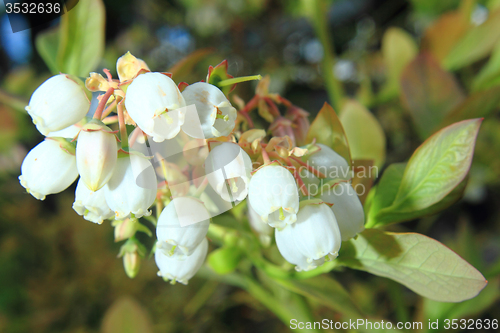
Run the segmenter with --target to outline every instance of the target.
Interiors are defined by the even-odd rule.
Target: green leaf
[[[59,43],[59,28],[55,28],[43,32],[43,33],[38,34],[35,43],[37,51],[45,62],[52,74],[58,74],[59,72],[57,62],[57,55]]]
[[[443,0],[439,1],[431,0],[411,0],[412,6],[417,13],[422,14],[428,16],[436,16],[442,13],[450,10],[457,7],[460,1],[461,0]]]
[[[397,194],[398,189],[401,183],[406,165],[406,163],[398,163],[396,164],[391,164],[384,172],[378,185],[377,186],[367,214],[366,228],[371,228],[384,226],[389,224],[402,222],[422,217],[433,215],[447,208],[457,201],[462,197],[466,187],[468,178],[466,178],[459,184],[446,196],[438,202],[426,208],[409,212],[402,212],[391,207]]]
[[[489,10],[492,11],[500,8],[500,0],[488,0],[486,5]]]
[[[452,318],[454,319],[467,318],[481,314],[484,311],[494,304],[500,297],[500,285],[499,280],[497,277],[494,281],[489,281],[483,292],[474,298],[460,303],[447,303],[439,302],[428,299],[424,299],[424,312],[427,319],[431,319],[431,321],[448,319]]]
[[[101,329],[102,333],[134,333],[138,332],[145,333],[151,333],[153,332],[151,320],[149,315],[143,307],[133,299],[129,297],[122,297],[113,303],[113,304],[105,313]]]
[[[449,70],[455,70],[473,63],[485,57],[493,50],[495,46],[500,40],[500,10],[497,9],[496,11],[491,13],[487,21],[480,25],[468,31],[452,50],[444,60],[443,66]]]
[[[325,275],[321,275],[309,279],[303,280],[281,279],[275,279],[278,283],[287,289],[312,299],[342,314],[347,318],[357,319],[365,317],[354,303],[348,292],[343,287],[339,282]]]
[[[341,122],[349,143],[349,147],[352,159],[367,160],[374,160],[374,164],[378,167],[382,166],[385,160],[386,148],[386,139],[382,128],[378,121],[371,112],[358,102],[353,100],[347,100],[344,104],[339,117]]]
[[[436,133],[427,140],[415,151],[410,159],[406,168],[394,202],[390,209],[402,212],[409,212],[424,209],[438,202],[450,193],[466,176],[470,167],[477,135],[482,119],[473,119],[456,123],[445,128]]]
[[[372,274],[392,279],[404,285],[418,294],[437,301],[446,302],[460,302],[474,297],[486,286],[487,282],[479,271],[469,264],[454,252],[439,242],[426,236],[414,233],[395,233],[385,232],[375,229],[368,229],[359,234],[357,240],[352,240],[343,244],[338,260],[346,266],[355,269],[366,271]]]
[[[351,167],[351,159],[348,141],[341,123],[337,115],[331,106],[326,101],[311,125],[306,136],[306,142],[310,143],[315,139],[317,143],[321,143],[327,145],[343,157],[344,157]]]
[[[395,27],[390,27],[385,33],[382,39],[382,52],[384,63],[387,69],[387,80],[385,90],[399,91],[399,85],[401,73],[408,63],[412,61],[418,54],[418,48],[413,37],[402,29]]]
[[[233,272],[236,268],[239,263],[242,256],[242,252],[239,248],[231,246],[226,246],[215,250],[210,253],[207,260],[208,264],[216,273],[221,274],[227,274]]]
[[[97,66],[103,54],[105,43],[105,11],[102,0],[89,0],[87,1],[80,1],[67,13],[61,16],[61,24],[56,28],[50,30],[38,35],[36,42],[37,50],[53,74],[61,72],[77,76],[84,77]]]
[[[444,120],[441,127],[447,126],[453,123],[467,119],[483,117],[489,116],[491,112],[499,108],[500,104],[500,85],[487,90],[475,93],[471,95],[461,104],[456,108],[450,112]]]
[[[435,59],[429,54],[421,54],[407,66],[402,75],[401,80],[401,98],[403,103],[408,110],[413,119],[419,134],[422,139],[426,138],[435,131],[442,122],[448,112],[455,108],[465,99],[465,95],[453,75],[443,70]]]
[[[473,90],[477,91],[491,87],[496,85],[500,85],[500,41],[493,51],[487,63],[482,68],[478,75],[474,79],[472,85]]]
[[[85,77],[97,66],[103,54],[105,45],[105,9],[102,0],[88,0],[86,1],[79,1],[77,5],[66,14],[61,17],[60,35],[57,62],[60,71],[66,73]]]

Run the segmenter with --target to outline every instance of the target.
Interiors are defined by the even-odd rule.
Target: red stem
[[[103,111],[101,120],[107,117],[112,111],[116,106],[116,100],[115,100]]]
[[[261,143],[261,152],[264,162],[264,164],[268,164],[272,162],[271,161],[267,152],[262,145]]]
[[[113,93],[114,92],[114,88],[110,87],[103,96],[100,101],[98,105],[94,114],[94,119],[101,119],[103,111],[105,107],[108,100]]]
[[[271,112],[272,113],[274,117],[278,117],[281,115],[279,110],[275,103],[268,97],[264,97],[265,102],[267,103],[270,108]]]
[[[128,142],[128,138],[127,131],[124,119],[123,101],[117,104],[118,115],[119,123],[120,134],[121,144],[122,148],[126,148],[129,146]]]
[[[247,113],[249,112],[256,107],[258,103],[259,97],[258,95],[255,95],[243,108],[240,112]]]
[[[296,180],[298,184],[299,188],[304,196],[309,196],[309,193],[306,188],[305,184],[302,179],[298,173],[297,168],[292,164],[288,158],[284,159],[286,163],[289,167],[286,169],[292,169],[294,177]]]
[[[289,107],[293,105],[289,100],[281,96],[278,96],[279,99],[281,103],[287,107]]]
[[[111,82],[109,83],[113,82],[112,76],[109,70],[105,68],[104,70],[103,68],[103,72],[106,74],[108,81],[109,82]]]
[[[143,134],[142,130],[138,127],[130,134],[132,134],[130,140],[130,146],[133,146],[135,142],[140,134]]]

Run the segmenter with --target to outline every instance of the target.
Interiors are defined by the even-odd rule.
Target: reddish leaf
[[[326,101],[311,125],[306,137],[306,142],[310,143],[315,139],[317,143],[321,143],[327,145],[343,157],[344,157],[350,166],[352,165],[351,157],[347,138],[341,123],[337,115],[331,106]]]
[[[466,98],[462,89],[461,89],[453,75],[443,70],[435,59],[429,54],[422,54],[409,64],[403,72],[401,80],[401,97],[404,104],[409,111],[414,121],[420,136],[424,139],[437,130],[448,113],[462,102]]]

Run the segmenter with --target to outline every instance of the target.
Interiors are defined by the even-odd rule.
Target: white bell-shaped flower
[[[105,200],[104,188],[94,192],[88,189],[80,177],[80,179],[77,184],[75,195],[75,200],[73,204],[73,209],[86,220],[100,224],[106,219],[110,219],[114,216],[114,212],[110,209]]]
[[[263,220],[273,227],[282,228],[295,222],[297,218],[297,213],[299,210],[299,199],[297,186],[294,178],[286,168],[274,165],[270,165],[261,168],[252,176],[249,186],[249,200],[252,207]]]
[[[349,180],[351,177],[350,169],[348,163],[344,158],[329,147],[325,145],[321,144],[316,144],[322,149],[318,151],[306,156],[306,161],[316,169],[324,174],[327,178],[334,179],[338,178],[346,180]]]
[[[195,105],[196,109],[196,113],[189,113],[182,128],[184,132],[193,137],[201,139],[205,139],[229,135],[234,128],[237,115],[236,109],[231,104],[222,91],[214,85],[203,82],[198,82],[187,86],[182,93],[187,106]],[[204,137],[201,137],[199,127],[200,123]],[[190,119],[190,117],[198,117],[199,121],[194,119]]]
[[[111,210],[115,212],[115,219],[123,219],[129,217],[132,213],[137,218],[152,213],[148,210],[156,198],[157,184],[156,174],[150,162],[146,157],[132,153],[126,156],[118,158],[113,174],[107,184],[103,187],[106,201]]]
[[[364,212],[363,207],[356,192],[350,184],[346,182],[341,182],[325,191],[320,195],[320,199],[327,203],[332,204],[331,208],[334,213],[338,223],[342,238],[342,242],[348,240],[364,230]]]
[[[125,106],[130,117],[134,120],[141,130],[153,138],[154,141],[159,142],[175,137],[179,132],[181,127],[185,120],[185,101],[175,82],[167,76],[161,73],[145,73],[136,77],[127,89],[125,101]]]
[[[210,215],[203,203],[194,198],[188,197],[179,197],[173,199],[163,210],[158,220],[157,229],[157,239],[158,237],[157,249],[164,251],[167,256],[175,256],[180,258],[184,256],[190,256],[207,234],[210,220]]]
[[[28,153],[23,162],[21,168],[21,174],[19,178],[21,185],[31,194],[36,198],[43,201],[47,195],[61,192],[71,185],[76,179],[78,175],[75,156],[67,151],[62,149],[58,141],[51,139],[45,139]]]
[[[155,260],[159,269],[158,276],[162,277],[165,280],[171,280],[171,283],[179,282],[183,284],[187,285],[189,280],[193,277],[203,264],[206,258],[208,250],[208,242],[206,238],[204,238],[191,255],[182,259],[167,256],[162,250],[155,252]]]
[[[298,271],[308,271],[320,266],[324,263],[324,257],[317,260],[308,261],[308,259],[298,248],[295,243],[295,240],[292,231],[292,227],[286,227],[282,229],[275,228],[275,236],[276,244],[280,253],[286,261],[295,265],[295,269]]]
[[[85,117],[90,107],[90,102],[85,93],[84,88],[65,74],[60,74],[50,78],[40,85],[32,95],[26,110],[32,118],[37,128],[43,135],[47,135],[49,132],[58,131],[76,123]]]
[[[213,189],[227,202],[241,201],[245,199],[248,193],[248,189],[251,176],[252,166],[252,161],[248,155],[238,144],[226,142],[213,148],[210,152],[205,162],[205,172],[209,182]]]
[[[115,134],[108,127],[103,124],[96,123],[93,121],[85,125],[79,133],[76,148],[76,154],[77,166],[81,179],[88,189],[95,192],[99,190],[108,182],[111,177],[117,161],[117,140]]]
[[[297,221],[293,224],[281,230],[277,229],[275,233],[276,241],[278,248],[286,260],[296,265],[298,270],[309,270],[323,263],[324,258],[328,255],[332,259],[338,256],[338,252],[341,245],[341,234],[335,216],[329,207],[325,203],[313,204],[302,207],[297,215]]]
[[[269,246],[271,241],[271,236],[273,232],[273,228],[268,225],[255,211],[251,206],[248,200],[248,218],[250,226],[258,235],[261,242],[264,246]]]

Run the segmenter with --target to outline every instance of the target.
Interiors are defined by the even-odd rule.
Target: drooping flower
[[[344,158],[329,147],[320,143],[316,144],[321,148],[320,150],[304,157],[307,162],[319,171],[326,175],[327,178],[334,179],[338,178],[348,180],[351,178],[349,166],[347,162]]]
[[[108,182],[111,177],[117,161],[117,140],[115,135],[110,128],[106,126],[99,121],[94,120],[85,125],[79,133],[76,148],[76,158],[78,171],[84,184],[92,191],[98,191]]]
[[[298,271],[308,271],[320,266],[324,263],[324,258],[317,260],[308,261],[306,256],[300,252],[295,243],[294,236],[293,236],[291,227],[286,227],[282,229],[275,228],[275,238],[276,244],[280,253],[286,261],[295,265],[295,269]]]
[[[293,224],[282,229],[283,230],[276,229],[275,236],[277,245],[280,252],[286,260],[293,264],[297,265],[297,270],[310,270],[322,264],[326,255],[332,259],[337,257],[341,244],[341,234],[335,216],[329,207],[325,203],[318,204],[306,205],[302,207],[297,215],[297,221]]]
[[[250,180],[252,168],[252,161],[246,152],[237,144],[228,142],[224,142],[211,150],[205,162],[205,172],[209,182],[213,189],[227,202],[241,201],[245,199],[248,193],[248,188]]]
[[[192,105],[196,106],[196,112],[188,112],[186,116],[186,121],[182,127],[183,131],[194,138],[205,139],[229,135],[234,128],[237,115],[236,109],[231,104],[222,91],[217,87],[211,84],[203,82],[198,82],[186,87],[182,93],[188,107]],[[203,131],[200,131],[199,125]]]
[[[190,256],[196,248],[205,237],[208,231],[210,219],[210,215],[203,203],[196,199],[189,197],[179,197],[173,199],[163,210],[158,220],[157,229],[157,236],[158,240],[157,249],[163,251],[168,256],[173,256],[181,258],[184,256]]]
[[[274,165],[270,165],[261,168],[252,176],[249,186],[249,200],[252,207],[263,220],[273,227],[282,228],[296,221],[299,208],[299,199],[297,186],[294,178],[286,168]]]
[[[187,285],[189,280],[195,275],[204,262],[208,251],[208,242],[205,237],[190,256],[184,258],[184,260],[180,260],[179,258],[167,256],[162,250],[155,252],[155,260],[159,269],[158,276],[162,277],[165,280],[171,280],[171,283],[179,282],[183,284]]]
[[[47,138],[36,146],[28,153],[23,162],[21,168],[21,174],[19,178],[21,184],[26,190],[36,198],[43,201],[47,195],[61,192],[71,185],[76,179],[78,175],[76,164],[76,159],[73,152],[63,149],[60,142],[51,138]]]
[[[86,220],[100,224],[106,219],[110,219],[114,216],[114,212],[110,209],[105,200],[104,188],[94,192],[88,189],[80,177],[80,179],[77,184],[75,195],[75,200],[73,204],[73,209]]]
[[[161,73],[146,73],[140,75],[135,78],[127,89],[125,101],[125,106],[130,117],[134,120],[141,130],[152,137],[154,141],[159,142],[175,137],[179,132],[182,125],[185,119],[185,101],[175,82],[167,76]]]
[[[90,103],[82,86],[70,78],[65,74],[60,74],[50,78],[40,85],[32,95],[26,110],[32,118],[34,123],[39,131],[45,136],[51,132],[58,131],[63,129],[78,122],[85,117],[90,107]]]
[[[115,219],[123,219],[129,217],[133,213],[136,218],[150,214],[149,208],[153,203],[156,197],[157,183],[156,174],[151,164],[147,158],[131,152],[128,156],[119,157],[111,178],[103,188],[106,201],[111,210],[115,212]]]
[[[364,212],[363,207],[356,192],[350,184],[346,182],[341,182],[331,187],[320,195],[320,199],[327,203],[332,204],[331,208],[336,217],[343,241],[348,240],[353,237],[358,233],[364,230]]]

